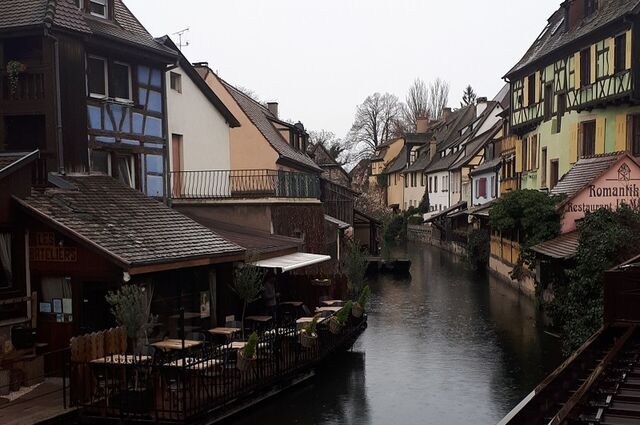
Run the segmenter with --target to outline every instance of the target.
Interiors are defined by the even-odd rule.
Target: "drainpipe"
[[[45,28],[45,37],[53,40],[54,44],[54,53],[55,57],[54,59],[55,75],[56,97],[56,142],[58,153],[58,172],[63,175],[65,174],[64,159],[64,154],[63,150],[64,144],[63,139],[62,110],[61,104],[60,71],[59,41],[58,38],[51,34],[48,28]]]

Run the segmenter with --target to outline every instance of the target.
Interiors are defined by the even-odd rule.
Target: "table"
[[[247,319],[245,320],[250,321],[262,323],[267,323],[274,319],[271,317],[273,316],[249,316],[245,318]]]
[[[244,348],[247,344],[247,342],[241,341],[235,341],[230,344],[230,348],[235,350],[239,350]]]
[[[116,355],[107,356],[102,358],[91,360],[90,363],[94,364],[117,365],[129,365],[135,363],[150,361],[151,357],[144,355],[140,356],[136,355],[125,355],[120,354]]]
[[[183,347],[183,340],[177,339],[169,339],[150,344],[152,346],[164,350],[181,350]],[[184,348],[189,349],[201,346],[203,343],[202,341],[184,340]]]
[[[317,313],[327,312],[336,313],[342,309],[342,307],[320,307],[315,309]]]
[[[201,314],[200,313],[190,312],[185,312],[184,315],[184,319],[186,320],[197,319],[201,318]],[[180,318],[180,314],[176,314],[168,317],[171,319],[178,319]]]
[[[293,306],[291,307],[299,308],[303,306],[304,304],[303,302],[299,301],[288,301],[286,302],[281,302],[280,305],[283,306]]]
[[[324,300],[326,301],[322,301],[322,303],[324,306],[333,307],[343,306],[345,302],[342,300]]]
[[[215,359],[203,360],[191,358],[186,358],[184,359],[179,359],[167,364],[167,366],[180,368],[184,366],[188,369],[195,370],[203,370],[215,367],[225,363],[221,360]]]
[[[219,327],[208,330],[208,332],[214,335],[219,335],[229,337],[233,336],[235,334],[240,332],[241,330],[240,328],[230,327]]]

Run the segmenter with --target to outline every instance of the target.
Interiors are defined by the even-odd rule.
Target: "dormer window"
[[[84,10],[84,0],[75,0],[74,2],[78,9],[83,10]]]
[[[587,18],[593,15],[597,11],[598,7],[598,0],[584,0],[585,2],[585,18]]]
[[[89,0],[89,11],[91,15],[103,18],[108,18],[108,0]],[[80,0],[78,1],[82,2],[85,0]]]

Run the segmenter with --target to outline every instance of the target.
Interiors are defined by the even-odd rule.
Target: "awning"
[[[350,224],[333,217],[328,215],[324,215],[325,221],[327,221],[335,225],[341,230],[347,229],[352,226]]]
[[[575,231],[560,236],[555,239],[539,244],[531,248],[533,252],[555,259],[569,259],[575,257],[579,246],[579,233]]]
[[[331,257],[326,255],[321,255],[306,253],[297,253],[258,261],[252,264],[258,267],[272,269],[278,269],[284,272],[290,271],[321,263],[331,260]]]

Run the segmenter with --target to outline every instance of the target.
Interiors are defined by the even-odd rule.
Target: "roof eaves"
[[[6,175],[10,174],[13,170],[28,164],[38,159],[40,154],[39,150],[35,150],[35,151],[28,153],[25,152],[22,157],[0,170],[0,179]],[[15,155],[20,155],[23,153],[18,153]]]

